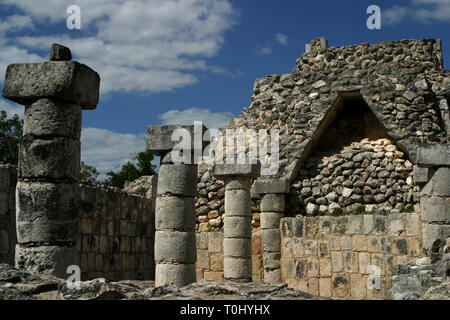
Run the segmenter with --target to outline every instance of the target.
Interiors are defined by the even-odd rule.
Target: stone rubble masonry
[[[224,229],[224,241],[223,245],[224,255],[224,279],[239,282],[252,282],[252,226],[250,189],[252,182],[259,174],[260,166],[249,164],[238,165],[216,164],[213,170],[214,177],[224,181],[225,185],[225,206]]]
[[[420,215],[416,213],[399,213],[386,216],[382,215],[358,215],[335,217],[326,216],[316,217],[288,217],[281,219],[281,264],[282,280],[292,287],[325,296],[344,298],[371,299],[391,299],[392,278],[395,265],[413,261],[422,256],[422,235]],[[380,289],[368,286],[368,280],[374,273],[375,266],[380,271]]]
[[[172,162],[171,152],[175,145],[171,140],[173,131],[180,128],[186,129],[190,134],[192,148],[189,152],[190,159],[193,159],[195,144],[195,134],[202,138],[206,128],[202,126],[149,126],[147,136],[147,149],[161,156],[161,162],[158,179],[157,195],[155,207],[155,252],[156,270],[155,281],[157,286],[172,283],[180,287],[196,281],[196,270],[195,266],[197,254],[196,246],[195,225],[196,220],[195,199],[197,192],[197,164],[177,164]],[[200,133],[196,132],[199,128]]]
[[[154,280],[155,276],[154,246],[155,228],[155,213],[154,209],[156,196],[148,197],[128,193],[118,189],[95,186],[80,185],[81,197],[81,218],[78,229],[77,249],[81,256],[81,263],[82,279],[92,279],[101,277],[110,280]]]
[[[15,246],[17,242],[16,232],[15,195],[15,189],[17,177],[17,170],[15,166],[6,164],[0,164],[0,263],[6,263],[14,266]]]
[[[281,282],[281,262],[280,264],[281,254],[280,219],[284,217],[285,209],[285,193],[289,193],[290,182],[284,179],[282,180],[256,180],[253,185],[254,192],[262,194],[262,199],[260,204],[261,216],[260,215],[262,232],[263,256],[264,278],[264,282]]]
[[[100,79],[99,75],[87,66],[74,61],[50,61],[50,62],[27,64],[12,64],[7,67],[3,91],[3,96],[8,99],[25,105],[24,122],[24,131],[19,150],[18,181],[16,189],[17,195],[17,226],[16,267],[30,270],[46,272],[61,277],[67,277],[66,269],[71,265],[80,265],[80,255],[76,247],[80,208],[79,174],[80,170],[80,138],[82,109],[95,109],[98,102]],[[52,60],[70,59],[69,49],[54,45],[51,54]],[[58,50],[62,55],[55,54]]]

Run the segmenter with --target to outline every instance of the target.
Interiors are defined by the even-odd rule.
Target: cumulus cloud
[[[202,121],[205,126],[209,128],[215,128],[215,129],[228,127],[228,122],[233,116],[232,112],[214,113],[207,109],[192,108],[181,111],[182,110],[171,110],[164,113],[158,116],[159,119],[162,120],[163,124],[173,124],[190,125],[194,124],[194,121]]]
[[[278,33],[276,36],[278,42],[283,45],[288,45],[289,41],[289,37],[288,36],[281,33]]]
[[[259,47],[258,52],[261,54],[267,55],[271,54],[273,50],[271,45],[267,45]]]
[[[145,134],[129,134],[119,133],[104,129],[94,128],[83,128],[81,139],[81,155],[82,161],[96,168],[100,174],[99,179],[101,180],[106,178],[106,172],[118,169],[133,157],[135,153],[145,151],[146,147],[146,138]]]
[[[449,21],[450,17],[450,0],[410,0],[410,4],[407,6],[396,5],[386,10],[382,11],[382,18],[385,24],[392,25],[400,23],[403,19],[412,19],[420,23],[443,22]]]
[[[50,48],[51,43],[59,43],[70,47],[75,58],[90,66],[102,76],[101,93],[138,91],[147,92],[170,91],[196,82],[197,78],[193,71],[216,72],[222,68],[215,66],[209,66],[206,60],[217,54],[224,41],[224,33],[235,23],[237,15],[229,0],[168,0],[164,1],[156,0],[100,0],[96,1],[80,0],[71,2],[81,7],[82,30],[76,32],[64,30],[60,33],[48,35],[39,32],[39,25],[45,23],[56,26],[65,25],[67,2],[56,0],[43,1],[38,4],[28,0],[2,0],[0,6],[13,7],[26,15],[10,17],[4,24],[0,24],[0,32],[7,36],[0,42],[0,51],[20,51],[18,56],[0,56],[0,67],[7,63],[18,62],[16,58],[27,58],[31,62],[48,59],[34,54],[44,48]],[[19,29],[26,32],[25,28],[34,28],[34,33],[12,37],[8,32]]]

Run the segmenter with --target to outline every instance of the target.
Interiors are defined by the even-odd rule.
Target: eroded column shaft
[[[155,240],[156,285],[160,286],[171,283],[181,287],[196,281],[196,270],[195,266],[196,258],[196,247],[195,224],[196,219],[195,204],[195,200],[197,185],[197,165],[191,164],[184,164],[162,163],[160,169],[158,179],[158,192],[156,201],[155,222],[156,231]]]
[[[251,178],[247,177],[231,177],[225,180],[225,208],[224,231],[224,241],[223,245],[224,253],[224,279],[229,280],[243,282],[251,282],[252,278],[252,225],[250,188],[251,184]]]

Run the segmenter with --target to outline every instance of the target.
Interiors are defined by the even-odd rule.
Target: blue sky
[[[131,153],[145,150],[145,132],[148,125],[179,123],[191,123],[195,120],[202,120],[210,127],[223,127],[231,117],[236,116],[249,105],[255,79],[274,73],[290,73],[294,67],[296,59],[304,53],[305,44],[318,37],[327,37],[330,46],[380,42],[405,38],[438,38],[443,41],[445,62],[450,56],[450,0],[424,0],[378,1],[373,0],[327,1],[280,0],[276,1],[236,0],[95,0],[49,0],[41,1],[19,0],[0,0],[0,83],[2,87],[6,66],[11,63],[47,61],[51,44],[55,42],[71,47],[74,59],[93,67],[101,75],[101,101],[95,111],[83,111],[82,160],[98,168],[102,174],[129,160]],[[382,18],[381,30],[369,30],[366,26],[367,15],[366,10],[369,5],[377,5],[381,8]],[[67,7],[74,4],[81,8],[81,30],[70,30],[66,27]],[[0,98],[0,108],[12,113],[23,113],[23,108]]]

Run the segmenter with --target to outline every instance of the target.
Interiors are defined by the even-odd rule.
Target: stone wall
[[[197,281],[204,279],[210,279],[218,282],[222,282],[224,278],[223,257],[223,231],[214,231],[210,232],[196,232],[197,242],[197,261],[196,265],[197,275]],[[261,228],[253,229],[252,240],[252,278],[253,282],[263,282],[264,272],[263,274],[262,260],[261,237]]]
[[[387,216],[381,215],[358,215],[335,217],[307,217],[285,218],[281,220],[282,246],[281,266],[283,282],[288,283],[290,287],[300,289],[316,295],[346,298],[369,299],[377,298],[391,299],[392,277],[395,265],[412,262],[422,255],[421,224],[419,213],[392,213]],[[375,281],[373,288],[368,287],[368,280],[377,273],[379,269],[380,279],[379,290]]]
[[[17,180],[17,171],[15,166],[0,164],[0,263],[6,263],[14,266],[15,246],[17,242],[16,231],[15,199],[15,188]]]
[[[82,207],[81,212],[79,248],[81,255],[81,261],[82,279],[89,279],[101,277],[113,280],[124,279],[154,279],[154,234],[155,230],[154,211],[154,199],[130,194],[118,189],[95,187],[81,185],[81,195]]]

